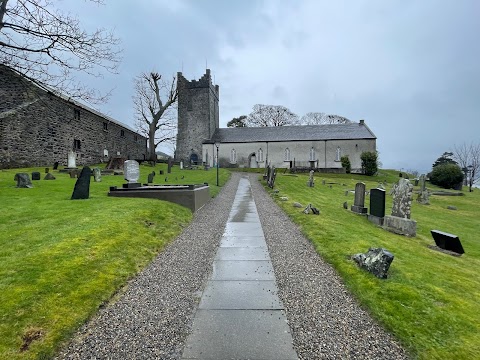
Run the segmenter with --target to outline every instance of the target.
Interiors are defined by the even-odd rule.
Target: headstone
[[[169,174],[171,173],[171,169],[173,165],[173,160],[170,156],[168,159],[168,169],[167,169]]]
[[[268,186],[273,189],[274,187],[276,176],[276,170],[274,166],[272,166],[269,176],[268,182]]]
[[[164,171],[163,170],[159,170],[159,174],[162,175],[164,174]]]
[[[322,185],[325,185],[326,183],[325,179],[322,180]]]
[[[183,170],[183,161],[180,161],[180,170]]]
[[[314,187],[314,170],[310,170],[309,175],[309,181],[307,182],[307,186],[312,187]]]
[[[419,179],[420,191],[417,198],[417,202],[424,205],[429,205],[429,193],[426,187],[425,176],[423,173]]]
[[[364,205],[365,197],[365,184],[361,182],[360,182],[356,184],[355,189],[355,194],[354,205],[352,205],[351,210],[354,212],[361,214],[365,214],[367,213],[367,209]]]
[[[89,197],[89,192],[91,173],[91,169],[87,166],[85,166],[81,171],[80,175],[77,180],[73,191],[71,199],[73,200],[76,199],[88,199]]]
[[[49,173],[49,168],[47,168],[49,167],[45,168],[45,173]]]
[[[348,202],[345,201],[343,204],[343,208],[346,209],[348,209]]]
[[[384,221],[385,213],[385,209],[386,197],[385,190],[376,188],[378,189],[371,189],[370,194],[370,212],[368,216],[368,220],[377,225],[382,226]]]
[[[153,183],[153,180],[155,175],[155,171],[151,172],[153,173],[148,174],[147,184],[148,183]]]
[[[76,156],[75,152],[71,150],[71,151],[68,152],[68,156],[67,167],[70,168],[76,168]]]
[[[303,213],[308,214],[311,212],[316,215],[319,215],[320,213],[320,212],[317,208],[312,206],[312,204],[308,204],[306,208],[303,211]]]
[[[465,252],[461,243],[458,236],[448,233],[437,230],[431,230],[431,233],[435,241],[436,245],[440,248],[445,250],[452,251],[458,254],[463,254]]]
[[[93,171],[94,181],[96,182],[100,182],[102,181],[101,174],[101,169],[97,167],[96,167],[92,169],[94,170]]]
[[[55,162],[53,166],[53,170],[57,170],[58,168],[59,162],[57,162],[59,161]]]
[[[16,173],[14,177],[14,181],[17,181],[17,183],[16,187],[19,188],[33,188],[33,186],[27,173]]]
[[[394,255],[388,251],[382,248],[370,248],[368,252],[364,254],[363,253],[355,254],[352,258],[360,267],[368,271],[373,274],[377,277],[383,279],[387,278],[387,274],[390,266],[394,258]]]
[[[409,236],[416,236],[416,221],[410,220],[411,212],[412,196],[413,186],[408,179],[402,178],[394,186],[392,190],[393,200],[392,212],[391,216],[385,216],[384,221],[384,228],[389,231],[399,234]]]
[[[457,210],[457,207],[452,205],[448,205],[447,208],[447,209],[452,210]]]
[[[78,170],[77,169],[73,169],[68,172],[70,176],[70,178],[77,178],[79,174]]]
[[[293,207],[300,208],[304,207],[303,206],[303,205],[297,202],[294,202],[293,205]]]
[[[134,188],[139,187],[142,185],[138,182],[140,175],[140,171],[138,162],[134,160],[126,160],[124,163],[124,176],[125,180],[129,183],[123,185],[124,188]]]
[[[44,178],[44,180],[54,180],[56,179],[54,175],[51,173],[47,173]]]
[[[32,172],[32,180],[40,180],[40,172]]]

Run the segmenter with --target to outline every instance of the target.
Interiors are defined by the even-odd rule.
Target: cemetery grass
[[[14,173],[39,171],[43,180],[44,168],[4,170],[0,170],[0,202],[2,206],[0,217],[0,359],[28,359],[51,358],[62,344],[66,342],[82,324],[102,306],[115,298],[127,281],[147,265],[166,244],[173,240],[192,219],[191,211],[179,205],[153,199],[118,198],[106,196],[110,186],[120,186],[124,183],[123,176],[102,176],[102,182],[94,183],[92,177],[89,200],[70,200],[75,182],[69,175],[51,171],[57,179],[33,181],[33,189],[15,189]],[[171,174],[156,175],[154,183],[210,183],[212,196],[217,194],[220,188],[216,186],[216,171],[194,170],[184,170],[174,167]],[[145,180],[153,167],[141,166],[141,180]],[[226,183],[230,173],[220,168],[220,184]],[[166,165],[160,164],[154,168],[156,172],[160,169],[167,173]]]
[[[398,172],[382,170],[378,176],[315,174],[315,184],[313,188],[307,187],[308,174],[295,176],[278,175],[274,187],[279,190],[278,195],[272,194],[276,201],[300,228],[313,244],[319,254],[337,270],[346,285],[362,305],[401,342],[415,359],[480,359],[480,278],[477,273],[480,268],[480,206],[480,188],[471,193],[464,187],[464,196],[430,196],[430,205],[417,204],[415,192],[412,208],[412,219],[417,221],[417,237],[410,238],[388,232],[369,222],[365,217],[344,209],[342,205],[347,200],[349,208],[353,203],[354,193],[345,195],[345,191],[354,189],[357,181],[365,182],[367,190],[378,186],[378,182],[387,181],[387,195],[386,214],[390,214],[392,201],[389,191],[393,182],[398,181]],[[366,252],[371,247],[382,247],[394,254],[395,258],[390,268],[388,279],[382,280],[360,269],[350,258],[353,254]],[[435,245],[430,233],[433,229],[449,232],[459,236],[465,251],[461,257],[456,257],[429,249],[427,245]],[[319,216],[302,214],[302,210],[292,206],[293,202],[298,202],[305,206],[310,202],[322,212]],[[458,210],[447,210],[448,205],[456,206]],[[289,201],[280,201],[280,196],[287,196]],[[438,188],[427,183],[427,187],[433,190]],[[369,208],[369,199],[367,195],[365,207]],[[326,179],[326,185],[322,185],[322,179]]]

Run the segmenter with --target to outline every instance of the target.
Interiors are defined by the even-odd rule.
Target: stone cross
[[[310,170],[309,175],[309,180],[307,184],[309,187],[313,187],[314,185],[314,170]]]
[[[408,179],[401,178],[398,182],[394,188],[393,195],[393,202],[392,211],[391,215],[397,217],[408,219],[410,219],[411,214],[412,194],[413,190],[413,186]]]
[[[68,158],[67,167],[70,168],[76,168],[76,155],[74,151],[72,150],[71,149],[68,153]]]
[[[139,164],[137,161],[133,160],[126,160],[124,163],[124,178],[130,183],[137,183],[140,175]]]

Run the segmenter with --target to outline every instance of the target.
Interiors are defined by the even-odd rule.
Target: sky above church
[[[155,70],[168,78],[181,71],[188,80],[201,78],[207,67],[211,69],[214,82],[220,86],[220,126],[224,128],[231,118],[249,114],[255,104],[284,105],[299,116],[309,112],[322,112],[344,116],[357,123],[362,118],[377,137],[377,147],[383,167],[428,172],[433,162],[443,153],[462,143],[480,142],[480,1],[474,0],[328,0],[140,0],[136,1],[106,0],[103,6],[76,0],[64,0],[59,6],[78,16],[84,28],[91,30],[100,27],[112,29],[122,42],[123,56],[119,75],[107,75],[102,79],[88,79],[89,85],[104,90],[113,89],[110,101],[97,107],[100,111],[130,126],[134,126],[133,93],[133,79],[142,73]],[[172,148],[161,149],[172,153]]]

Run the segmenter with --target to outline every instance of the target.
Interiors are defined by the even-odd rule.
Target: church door
[[[250,157],[250,168],[257,168],[257,163],[255,154],[251,154]]]
[[[196,153],[192,153],[190,157],[190,163],[193,165],[197,165],[198,163],[198,155]]]

